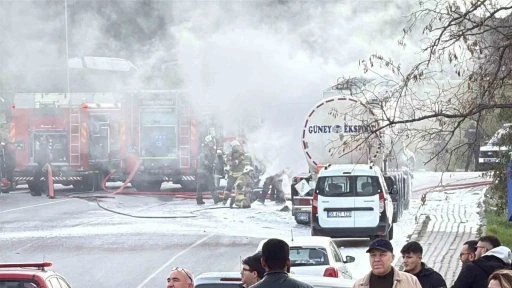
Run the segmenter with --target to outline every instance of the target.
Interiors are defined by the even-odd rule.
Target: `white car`
[[[378,238],[393,239],[393,203],[388,191],[383,175],[379,167],[362,164],[344,164],[340,165],[333,165],[320,171],[313,196],[311,223],[311,236],[326,236],[334,238],[368,238],[373,239]]]
[[[198,276],[194,280],[194,288],[214,288],[241,287],[241,277],[239,272],[210,272],[208,273],[204,273]],[[293,274],[291,277],[311,285],[316,288],[352,288],[355,283],[355,280],[339,279],[307,275],[301,275]]]
[[[287,242],[290,247],[290,253],[291,267],[290,272],[293,274],[318,276],[339,278],[348,279],[352,279],[352,274],[345,264],[354,262],[355,258],[351,256],[345,256],[345,259],[331,238],[327,237],[315,237],[308,236],[304,237],[293,237],[293,239],[281,239]],[[260,242],[256,251],[257,252],[261,251],[264,243],[269,239],[265,239]]]

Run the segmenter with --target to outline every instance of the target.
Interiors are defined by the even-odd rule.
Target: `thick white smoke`
[[[234,4],[228,7],[223,3],[208,3],[206,8],[199,4],[181,7],[175,14],[180,24],[172,28],[178,44],[178,59],[183,65],[185,81],[196,104],[207,105],[218,113],[223,120],[233,124],[242,116],[251,118],[262,116],[264,125],[248,135],[250,152],[266,164],[267,174],[274,173],[287,167],[294,173],[307,171],[307,165],[300,144],[300,134],[307,112],[314,104],[322,99],[322,91],[335,83],[337,77],[362,75],[358,62],[373,53],[382,53],[402,62],[404,68],[418,60],[417,55],[404,52],[397,44],[405,19],[399,17],[413,11],[402,1],[396,3],[343,1],[338,3],[304,2],[269,7],[269,3],[249,4]],[[410,45],[410,51],[414,51],[415,45]]]

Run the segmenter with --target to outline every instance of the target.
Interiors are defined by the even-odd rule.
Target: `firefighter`
[[[216,191],[215,178],[215,170],[217,163],[217,152],[215,144],[215,139],[210,135],[205,137],[203,149],[202,153],[198,157],[197,185],[196,194],[196,200],[198,205],[202,205],[205,204],[201,190],[202,186],[206,186],[211,193],[215,204],[222,202],[218,195]]]
[[[254,187],[255,182],[253,176],[254,178],[254,168],[247,166],[244,170],[241,176],[237,180],[235,184],[235,196],[231,197],[230,208],[234,205],[238,208],[251,208],[251,194]]]
[[[474,158],[475,164],[475,171],[479,170],[478,169],[480,147],[480,143],[482,139],[482,135],[480,129],[478,129],[475,121],[471,121],[471,122],[466,132],[465,136],[467,140],[468,146],[467,156],[465,170],[467,173],[471,164]]]
[[[4,157],[5,163],[5,168],[6,172],[4,176],[7,180],[9,183],[9,189],[13,190],[15,189],[14,174],[15,167],[16,163],[16,149],[13,143],[9,142],[6,146]]]
[[[245,156],[244,158],[245,153],[242,151],[240,143],[235,140],[231,142],[231,152],[227,156],[225,161],[229,166],[228,176],[227,183],[224,194],[223,202],[224,206],[230,198],[232,191],[237,180],[242,174],[244,170],[245,166]]]
[[[50,146],[49,145],[48,140],[44,134],[40,139],[38,143],[36,143],[36,149],[34,157],[36,162],[38,166],[36,168],[34,172],[34,182],[36,187],[35,191],[31,191],[31,196],[41,196],[43,192],[46,192],[48,188],[47,170],[46,166],[51,162]]]
[[[271,191],[270,200],[274,201],[275,198],[276,204],[283,204],[286,202],[284,192],[282,186],[282,178],[286,172],[283,170],[279,172],[266,178],[263,185],[263,189],[261,194],[261,198],[258,200],[264,205],[266,198],[267,194]]]

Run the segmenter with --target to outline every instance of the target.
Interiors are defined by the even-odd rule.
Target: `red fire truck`
[[[123,152],[122,140],[123,126],[121,119],[120,95],[100,93],[16,93],[14,97],[10,137],[16,149],[15,155],[16,163],[14,174],[14,181],[26,181],[31,191],[35,189],[33,175],[37,165],[33,158],[38,152],[41,141],[47,141],[51,156],[51,165],[53,173],[53,183],[67,186],[72,185],[80,191],[92,191],[101,189],[101,182],[112,167],[117,165]]]
[[[197,107],[192,107],[187,99],[186,92],[179,90],[148,90],[131,93],[123,100],[123,108],[125,117],[128,151],[137,155],[141,164],[130,185],[140,191],[159,191],[163,182],[171,182],[181,185],[184,189],[196,191],[196,184],[197,160],[204,138],[208,135],[216,136],[217,139],[221,139],[221,126],[216,124],[213,120],[202,113],[198,113]],[[218,173],[223,173],[223,166],[217,168]],[[124,174],[126,182],[126,175],[132,172],[125,169]],[[218,158],[222,161],[222,154]],[[219,141],[219,146],[223,144]]]

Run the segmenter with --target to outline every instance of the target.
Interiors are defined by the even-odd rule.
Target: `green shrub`
[[[487,224],[486,231],[486,235],[493,235],[498,237],[501,241],[503,246],[512,247],[512,222],[508,222],[507,215],[498,215],[491,212],[487,212],[486,215]]]

